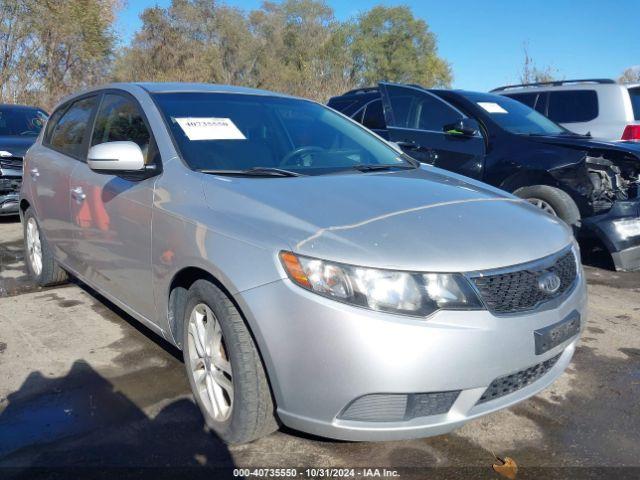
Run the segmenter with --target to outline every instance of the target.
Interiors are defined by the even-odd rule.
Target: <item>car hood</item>
[[[528,262],[559,251],[571,242],[571,233],[565,225],[523,201],[486,185],[430,167],[394,173],[354,174],[284,178],[241,178],[210,176],[204,178],[204,193],[208,205],[218,213],[230,215],[234,220],[281,239],[296,253],[358,265],[406,270],[451,272],[484,270]]]
[[[0,136],[0,151],[10,152],[11,156],[18,157],[23,157],[27,151],[35,141],[37,137],[9,136]]]
[[[532,136],[527,138],[532,141],[552,145],[556,145],[574,149],[587,150],[595,150],[599,151],[606,150],[610,150],[633,155],[640,161],[640,143],[627,141],[606,141],[593,139],[588,137],[575,136]]]

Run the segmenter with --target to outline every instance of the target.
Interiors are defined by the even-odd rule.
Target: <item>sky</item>
[[[408,5],[416,17],[424,19],[437,37],[439,55],[451,64],[454,76],[453,87],[471,90],[486,91],[501,85],[517,82],[524,61],[523,44],[527,43],[530,56],[538,67],[551,66],[560,78],[618,78],[625,68],[640,65],[640,31],[639,24],[640,0],[539,0],[535,2],[496,0],[410,0],[373,2],[364,0],[327,1],[341,21],[352,18],[376,5]],[[126,45],[141,24],[139,15],[147,7],[156,6],[167,7],[171,0],[129,0],[119,14],[116,29]],[[222,3],[251,11],[260,7],[262,0],[228,0]]]

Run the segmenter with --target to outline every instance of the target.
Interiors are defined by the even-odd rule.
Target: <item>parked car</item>
[[[0,104],[0,216],[13,215],[18,215],[18,199],[22,175],[22,167],[23,157],[26,151],[33,143],[47,119],[47,114],[42,110],[36,107],[18,105]]]
[[[576,133],[588,134],[595,138],[607,140],[627,140],[640,141],[640,84],[619,84],[609,79],[589,79],[585,80],[568,80],[504,86],[491,91],[515,99],[533,108],[557,123]]]
[[[639,195],[640,145],[633,142],[603,142],[570,132],[522,103],[500,95],[454,90],[428,90],[418,86],[381,83],[379,87],[351,91],[329,101],[329,106],[341,111],[396,144],[416,159],[487,183],[528,200],[548,213],[558,216],[574,228],[578,238],[595,241],[610,253],[617,270],[635,270],[640,268],[640,200]]]
[[[521,200],[473,180],[418,163],[360,125],[315,102],[252,89],[198,84],[113,84],[72,96],[55,109],[43,135],[28,152],[20,202],[29,272],[42,285],[63,281],[68,271],[183,351],[188,380],[208,425],[226,442],[246,442],[274,431],[279,423],[317,435],[351,440],[381,440],[439,435],[482,415],[520,402],[553,382],[569,364],[584,323],[586,290],[577,248],[569,227]]]

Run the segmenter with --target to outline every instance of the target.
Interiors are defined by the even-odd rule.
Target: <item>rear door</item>
[[[30,182],[36,211],[42,230],[52,246],[56,257],[65,264],[72,268],[72,235],[70,225],[70,178],[72,171],[78,164],[78,159],[84,155],[88,142],[88,130],[97,102],[97,95],[91,95],[74,101],[56,110],[48,122],[42,145],[34,147],[30,155],[24,182]]]
[[[481,178],[485,147],[484,140],[480,134],[471,137],[447,132],[449,126],[465,117],[459,110],[433,94],[417,87],[386,83],[380,83],[380,89],[389,139],[397,144],[408,154],[419,161],[475,178]]]
[[[119,300],[148,319],[152,319],[155,313],[152,284],[151,265],[151,219],[153,188],[156,177],[142,178],[95,172],[88,167],[86,155],[72,174],[70,188],[74,195],[71,207],[71,215],[74,232],[74,253],[78,259],[78,271],[88,282]],[[90,140],[90,146],[115,141],[131,141],[139,145],[147,163],[160,163],[159,156],[153,136],[140,107],[134,97],[120,91],[106,91],[102,97],[95,119],[95,123]]]

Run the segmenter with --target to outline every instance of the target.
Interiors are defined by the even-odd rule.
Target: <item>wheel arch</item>
[[[23,220],[25,212],[31,205],[29,201],[24,198],[20,200],[19,205],[19,214],[21,221]]]
[[[525,187],[539,185],[545,185],[563,190],[556,179],[548,172],[543,170],[529,171],[528,170],[516,173],[507,178],[500,184],[500,188],[511,193],[513,193],[519,189]]]
[[[259,327],[249,320],[250,316],[245,313],[242,306],[235,296],[231,293],[232,289],[227,287],[223,281],[206,269],[198,266],[186,266],[176,272],[170,283],[168,298],[168,315],[169,329],[175,345],[182,350],[183,346],[182,330],[188,289],[196,280],[207,280],[221,289],[234,305],[242,317],[255,344],[261,361],[266,373],[268,383],[274,403],[277,405],[277,382],[275,370],[267,348],[264,344],[264,340],[260,332]]]

